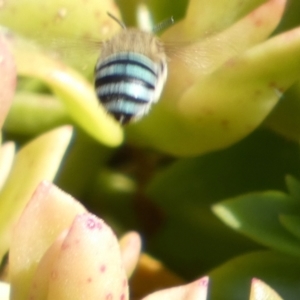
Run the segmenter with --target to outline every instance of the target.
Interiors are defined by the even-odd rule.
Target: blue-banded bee
[[[97,96],[109,114],[110,114],[123,125],[133,120],[138,120],[148,113],[153,103],[157,102],[160,96],[167,77],[167,60],[163,45],[154,34],[136,29],[130,28],[127,29],[124,24],[110,15],[113,18],[122,26],[123,30],[113,38],[103,43],[101,47],[101,55],[95,67],[95,86]]]

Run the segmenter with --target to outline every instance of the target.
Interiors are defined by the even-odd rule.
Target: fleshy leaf
[[[205,88],[207,83],[213,79],[213,82],[220,81],[217,88],[222,89],[233,80],[235,83],[226,87],[235,86],[235,98],[240,99],[240,89],[244,90],[243,96],[246,96],[252,99],[256,99],[260,105],[256,108],[263,113],[275,104],[274,103],[287,88],[298,79],[298,72],[300,64],[299,52],[300,44],[300,27],[290,31],[274,37],[270,39],[263,44],[258,45],[249,50],[239,57],[230,61],[209,77],[204,80],[208,82],[200,82],[188,90],[181,101],[188,97],[185,107],[190,112],[197,107],[199,108],[204,105],[193,98],[191,94],[195,93],[201,88]],[[208,90],[202,95],[212,97],[219,94],[214,92],[210,93]],[[251,109],[252,105],[247,100],[241,104],[249,105],[249,109],[253,110],[255,106]],[[224,89],[228,94],[228,98],[231,95],[229,89]],[[232,103],[227,101],[228,106],[233,109]],[[244,111],[247,111],[247,106],[243,106]],[[259,118],[259,114],[255,114],[256,118]],[[187,105],[190,103],[194,103],[194,105]],[[285,56],[284,60],[280,59]]]
[[[30,0],[8,0],[0,9],[0,23],[10,28],[16,32],[41,43],[49,50],[53,50],[63,55],[62,57],[74,65],[81,66],[90,70],[93,68],[98,55],[100,42],[109,38],[120,29],[120,25],[107,15],[107,11],[119,18],[118,8],[112,0],[100,3],[96,0],[86,2],[78,1],[45,1],[41,3]],[[23,41],[18,40],[15,36],[13,47],[20,75],[37,78],[51,87],[61,100],[76,124],[80,126],[97,140],[109,146],[118,146],[122,140],[122,131],[119,125],[105,113],[99,104],[92,86],[84,77],[68,67],[50,57],[49,53],[45,54],[36,48],[31,47]],[[97,51],[90,51],[95,47],[95,41],[97,45]]]
[[[177,160],[159,170],[153,177],[147,187],[147,197],[162,211],[163,221],[159,223],[153,222],[158,228],[156,233],[147,244],[147,250],[159,257],[165,263],[186,276],[196,276],[229,259],[234,256],[261,248],[257,243],[245,236],[225,226],[211,211],[211,205],[218,203],[221,199],[225,199],[255,191],[261,191],[273,189],[287,190],[283,179],[288,173],[300,177],[300,166],[299,145],[285,139],[265,129],[257,131],[235,145],[225,150],[216,152],[193,158],[186,158]],[[262,210],[261,215],[268,213]],[[195,239],[202,242],[194,243]],[[295,198],[295,203],[300,202]],[[177,241],[180,235],[180,242]]]
[[[135,232],[129,232],[124,235],[119,241],[122,259],[124,268],[128,277],[130,277],[134,270],[138,262],[140,253],[141,251],[141,242],[142,244],[141,238],[139,234]]]
[[[295,198],[295,200],[296,200],[300,201],[300,183],[297,179],[292,176],[288,175],[287,177],[286,175],[286,185],[291,196]]]
[[[11,105],[15,91],[16,85],[16,79],[17,75],[16,72],[16,68],[13,56],[10,50],[7,42],[5,38],[0,31],[0,79],[1,77],[0,84],[0,103],[1,107],[0,114],[0,128],[2,128],[4,122],[7,114]]]
[[[52,271],[49,279],[48,300],[70,299],[74,300],[79,299],[121,299],[128,300],[128,287],[127,280],[120,255],[118,242],[114,234],[108,226],[101,220],[90,214],[84,214],[76,217],[66,237],[63,242],[55,262],[52,267]]]
[[[10,285],[8,283],[0,282],[0,299],[3,300],[9,300],[10,298],[9,299],[10,291]]]
[[[52,275],[53,270],[53,266],[59,254],[62,247],[62,244],[69,230],[64,230],[56,239],[52,244],[47,250],[40,260],[34,273],[33,274],[32,282],[30,282],[30,289],[28,298],[35,299],[47,299],[48,288],[49,286],[49,279]]]
[[[22,211],[29,200],[32,194],[41,180],[52,180],[57,172],[68,145],[72,136],[72,128],[69,126],[65,126],[44,134],[29,143],[18,152],[15,158],[14,163],[8,178],[4,187],[0,193],[0,234],[1,238],[0,257],[2,258],[5,252],[8,250],[12,226],[19,217]]]
[[[268,192],[247,195],[224,201],[213,206],[213,212],[229,226],[236,230],[245,234],[255,240],[263,244],[278,250],[295,255],[299,255],[300,251],[300,240],[283,227],[280,221],[280,215],[292,214],[299,209],[299,204],[283,193],[272,191]]]
[[[8,142],[4,144],[3,144],[0,149],[0,189],[1,191],[6,181],[12,167],[14,161],[15,155],[15,144],[12,142]]]
[[[265,126],[282,135],[286,138],[297,142],[299,141],[300,131],[300,121],[299,117],[300,111],[300,100],[299,102],[300,94],[300,85],[298,81],[289,89],[284,93],[283,101],[280,101],[278,104],[267,118],[264,123]]]
[[[266,284],[260,280],[255,278],[252,280],[250,295],[250,300],[283,300],[277,293]]]
[[[281,223],[288,231],[294,235],[299,239],[300,239],[300,216],[294,215],[281,215],[280,218]]]
[[[4,123],[4,130],[9,133],[25,135],[36,135],[52,129],[56,127],[71,123],[70,117],[64,105],[54,97],[50,95],[24,92],[20,92],[15,94],[11,109]]]
[[[92,139],[82,131],[78,131],[72,142],[72,148],[69,148],[68,155],[64,161],[64,167],[58,175],[56,179],[57,185],[61,187],[70,194],[77,199],[82,199],[83,194],[95,195],[91,187],[91,183],[95,181],[94,177],[108,159],[109,155],[111,155],[111,149],[108,148],[100,144],[96,141]],[[102,197],[98,198],[95,194],[96,203],[98,204],[102,203]]]
[[[187,11],[185,19],[182,23],[183,30],[182,30],[185,34],[185,38],[194,39],[200,36],[205,35],[205,33],[210,32],[219,31],[225,28],[234,22],[246,12],[254,8],[258,5],[264,2],[263,0],[245,1],[242,3],[237,0],[231,1],[232,0],[222,1],[223,0],[210,2],[203,1],[191,0]],[[198,17],[200,13],[201,17]],[[212,15],[214,16],[212,19]]]
[[[176,155],[195,155],[226,147],[236,142],[250,133],[258,127],[278,102],[283,92],[298,80],[300,61],[300,29],[295,29],[272,38],[265,42],[259,43],[269,35],[279,22],[283,12],[285,1],[281,0],[270,0],[227,29],[215,36],[210,36],[197,44],[190,43],[187,49],[191,51],[186,63],[175,55],[171,61],[169,80],[162,101],[151,111],[153,123],[150,118],[145,118],[138,126],[130,128],[132,134],[137,135],[136,140]],[[245,36],[244,31],[251,33]]]
[[[91,48],[94,43],[98,44],[98,50],[100,41],[108,39],[120,30],[120,25],[106,14],[109,12],[120,19],[120,14],[118,8],[113,0],[108,0],[99,2],[98,0],[83,1],[79,0],[46,0],[41,3],[34,0],[6,0],[0,11],[0,23],[23,36],[36,41],[45,46],[48,50],[52,49],[60,54],[63,54],[63,58],[72,64],[80,67],[82,72],[84,67],[91,71],[94,66],[97,53],[92,53]]]
[[[121,143],[123,136],[122,130],[117,122],[107,115],[103,108],[98,101],[93,87],[83,76],[74,70],[51,57],[43,52],[38,48],[14,35],[10,39],[18,68],[18,73],[21,75],[37,78],[48,85],[63,103],[70,116],[77,125],[81,127],[95,139],[109,146],[116,146]]]
[[[221,32],[200,40],[199,42],[194,42],[180,50],[179,55],[174,51],[174,57],[170,56],[169,68],[170,70],[168,80],[169,86],[167,85],[164,95],[164,99],[166,105],[173,106],[179,102],[182,95],[195,84],[203,80],[225,63],[252,47],[264,41],[277,26],[283,13],[285,5],[285,0],[278,0],[274,1],[268,1],[248,15],[235,23],[230,27]],[[196,101],[205,105],[207,102],[204,96],[200,97]],[[182,78],[183,72],[185,76],[183,81]],[[243,34],[247,31],[247,37]],[[165,36],[168,38],[168,31]]]
[[[9,258],[10,267],[9,271],[10,280],[12,284],[12,294],[15,299],[28,299],[29,288],[31,283],[32,278],[39,262],[44,253],[51,244],[62,231],[69,227],[76,215],[86,211],[82,205],[67,194],[63,192],[48,182],[41,182],[32,197],[22,214],[14,230],[10,249]]]
[[[182,286],[171,288],[165,290],[161,290],[152,294],[149,295],[142,299],[143,300],[161,300],[165,299],[180,300],[206,300],[207,298],[207,292],[209,280],[207,276],[197,280],[189,284]]]
[[[296,257],[269,251],[262,251],[247,254],[230,260],[222,265],[219,266],[211,272],[209,274],[212,284],[210,291],[210,295],[211,299],[227,299],[234,300],[249,299],[249,294],[251,279],[254,278],[259,278],[268,284],[281,295],[283,299],[298,300],[300,291],[299,285],[298,283],[300,279],[300,266],[299,259]]]

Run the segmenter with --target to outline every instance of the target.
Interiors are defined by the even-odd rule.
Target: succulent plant
[[[300,176],[299,141],[299,84],[300,56],[299,5],[297,1],[273,0],[235,1],[154,1],[147,3],[138,0],[100,1],[47,0],[42,2],[33,0],[3,0],[0,6],[0,67],[0,121],[3,137],[0,155],[0,257],[5,263],[5,254],[9,251],[8,275],[1,271],[0,294],[1,299],[162,299],[206,299],[208,294],[211,299],[298,299],[300,272],[299,249],[299,181]],[[137,25],[152,27],[174,13],[175,24],[159,32],[168,57],[168,80],[161,99],[144,119],[123,128],[106,113],[96,98],[91,77],[95,62],[101,50],[101,42],[114,36],[121,28],[106,12],[121,20],[123,16],[126,26]],[[141,252],[141,235],[145,246],[152,256]],[[73,198],[81,199],[92,213]],[[114,230],[121,238],[118,242]]]
[[[1,299],[114,299],[128,299],[128,280],[139,259],[141,244],[140,236],[136,232],[131,232],[122,237],[119,244],[111,228],[102,220],[91,214],[77,201],[50,183],[44,181],[40,183],[20,217],[13,231],[9,257],[9,273],[10,285],[2,283],[0,287]],[[201,299],[205,300],[207,295],[208,281],[207,276],[188,284],[157,291],[142,299]],[[253,280],[250,300],[261,299],[281,299],[274,291],[258,280]],[[163,287],[166,282],[166,276],[164,281],[160,283]]]

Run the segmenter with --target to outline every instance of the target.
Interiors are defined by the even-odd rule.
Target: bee
[[[97,97],[108,113],[114,117],[120,124],[124,125],[132,121],[136,121],[147,115],[152,105],[158,101],[161,95],[167,76],[167,59],[163,45],[157,37],[152,33],[132,28],[128,28],[120,21],[108,13],[109,16],[119,23],[123,30],[111,39],[103,43],[101,47],[101,54],[96,64],[95,71],[95,86]]]

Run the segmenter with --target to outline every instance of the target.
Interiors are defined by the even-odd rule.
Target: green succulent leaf
[[[237,257],[216,268],[212,271],[209,274],[212,283],[210,295],[211,299],[220,300],[225,300],[229,299],[234,300],[249,299],[249,293],[251,280],[254,278],[258,278],[269,284],[283,299],[296,300],[299,298],[300,290],[298,283],[300,278],[300,264],[299,259],[294,257],[269,251],[262,251],[260,252],[256,252]],[[274,290],[270,296],[273,295],[271,299],[278,299],[279,295],[273,294]],[[263,298],[253,298],[255,299],[270,299],[265,295]]]
[[[220,203],[213,206],[213,212],[224,222],[229,226],[238,231],[265,245],[281,251],[299,256],[300,250],[300,240],[292,234],[282,225],[280,217],[283,215],[288,215],[300,212],[300,205],[299,201],[296,201],[288,195],[277,191],[268,191],[266,192],[250,194],[223,201]]]
[[[94,55],[99,55],[99,43],[104,40],[108,39],[120,30],[120,26],[111,18],[106,14],[109,12],[120,19],[120,14],[118,9],[113,0],[101,1],[93,0],[85,2],[78,0],[46,0],[42,2],[31,0],[6,0],[0,11],[0,21],[1,25],[9,28],[15,32],[31,40],[34,40],[45,46],[47,50],[53,50],[62,55],[63,59],[72,65],[78,67],[87,74],[94,68],[96,56]],[[97,45],[97,51],[91,51],[94,47],[94,41]]]
[[[242,3],[237,0],[232,1],[230,0],[224,0],[226,1],[219,0],[212,2],[208,3],[204,0],[196,1],[198,0],[190,0],[187,12],[184,27],[190,39],[198,37],[205,34],[208,31],[219,31],[231,25],[243,16],[256,7],[264,3],[264,0],[245,1]],[[199,14],[201,14],[201,18],[199,18]],[[212,19],[212,15],[214,16]]]
[[[46,133],[40,136],[26,145],[16,154],[12,168],[3,188],[0,193],[0,234],[1,240],[0,255],[1,259],[8,249],[10,242],[13,225],[20,215],[38,184],[43,180],[52,180],[56,174],[72,136],[72,128],[68,125]]]
[[[122,141],[123,135],[122,130],[117,122],[107,115],[103,108],[99,104],[92,86],[84,77],[74,70],[47,55],[38,48],[29,43],[15,36],[11,39],[13,54],[14,52],[19,75],[27,76],[36,78],[48,85],[62,102],[73,121],[81,127],[95,139],[109,146],[118,146]]]
[[[264,126],[265,126],[271,129],[287,138],[298,142],[300,134],[300,121],[299,117],[300,111],[300,85],[298,80],[292,87],[287,90],[281,100],[264,122]]]
[[[293,84],[299,77],[299,50],[300,46],[299,29],[284,33],[273,38],[266,40],[279,23],[283,13],[285,5],[285,0],[268,1],[229,27],[219,32],[214,32],[204,37],[200,35],[196,41],[189,41],[188,46],[183,46],[177,50],[170,50],[169,77],[162,100],[153,110],[150,117],[143,120],[129,131],[137,141],[157,147],[161,150],[177,155],[195,155],[226,147],[236,142],[250,133],[262,122],[278,102],[283,92]],[[166,31],[162,38],[166,42],[181,38],[180,37],[196,26],[184,27],[184,22],[195,22],[187,17],[182,23]]]
[[[293,234],[299,239],[300,239],[300,216],[290,215],[281,215],[280,218],[281,223],[289,232]]]
[[[83,195],[92,195],[96,205],[103,202],[102,195],[98,197],[93,189],[91,185],[97,180],[96,178],[99,172],[99,169],[102,170],[113,152],[112,149],[100,144],[82,131],[77,131],[72,142],[72,147],[69,149],[68,154],[64,161],[64,167],[58,175],[56,179],[56,183],[75,198],[81,199]],[[102,180],[99,184],[103,184]],[[99,201],[100,197],[102,201]]]
[[[298,199],[300,202],[300,181],[298,180],[294,177],[290,175],[287,175],[285,180],[288,191],[292,197],[296,200]]]
[[[12,105],[4,124],[4,130],[9,133],[32,136],[34,136],[59,126],[71,123],[71,119],[65,106],[53,96],[45,94],[32,93],[26,92],[18,92],[15,96]]]
[[[1,24],[22,35],[43,45],[47,52],[43,52],[15,36],[11,40],[13,50],[17,63],[19,75],[35,78],[48,85],[65,107],[69,115],[77,125],[81,127],[97,140],[109,146],[116,146],[120,144],[123,138],[122,131],[116,122],[109,117],[100,106],[95,94],[93,86],[80,74],[53,58],[49,53],[54,53],[69,64],[78,67],[82,73],[90,75],[100,51],[99,50],[101,41],[109,38],[120,29],[118,23],[107,15],[107,11],[119,18],[119,13],[117,7],[112,0],[101,3],[97,0],[85,2],[77,1],[45,1],[41,3],[30,0],[7,0],[0,11],[0,20]],[[37,121],[36,127],[41,124]],[[59,114],[55,119],[60,119]]]
[[[285,188],[282,178],[288,173],[300,176],[299,146],[287,141],[279,136],[265,130],[259,130],[229,149],[193,158],[180,159],[156,174],[148,186],[147,195],[158,207],[164,217],[161,223],[155,221],[153,225],[158,226],[156,233],[147,247],[154,252],[170,265],[178,267],[181,272],[186,272],[195,276],[199,273],[199,268],[203,268],[203,272],[228,259],[243,252],[259,248],[259,246],[233,231],[229,232],[211,211],[211,206],[222,199],[234,197],[238,195],[260,190],[281,189]],[[260,223],[255,230],[260,231]],[[181,249],[177,251],[173,251],[174,248]],[[193,241],[200,240],[199,244]],[[178,243],[179,237],[182,242]]]

